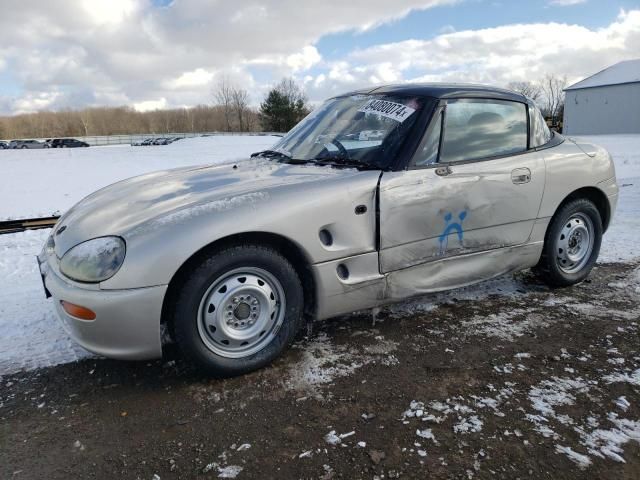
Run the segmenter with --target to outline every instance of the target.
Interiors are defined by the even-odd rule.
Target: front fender
[[[334,181],[299,185],[282,185],[257,192],[246,193],[188,207],[151,220],[133,228],[123,234],[127,247],[124,264],[115,276],[99,285],[103,289],[126,289],[168,284],[175,273],[192,255],[213,242],[230,236],[248,232],[261,232],[275,234],[286,238],[298,245],[312,264],[324,262],[355,255],[375,251],[375,194],[379,171],[364,171],[352,176],[340,177]],[[333,239],[332,245],[325,245],[320,241],[319,231],[327,228]],[[356,213],[356,206],[365,205],[365,213]]]

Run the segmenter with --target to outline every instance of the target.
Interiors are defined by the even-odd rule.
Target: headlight
[[[60,271],[66,276],[72,279],[80,282],[95,283],[109,279],[118,271],[124,261],[126,248],[124,240],[118,237],[101,237],[78,244],[65,253],[60,261]]]

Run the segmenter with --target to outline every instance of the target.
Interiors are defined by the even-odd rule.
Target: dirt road
[[[610,264],[597,267],[587,283],[552,293],[528,273],[519,274],[517,291],[480,300],[462,300],[452,293],[433,304],[386,308],[374,326],[369,312],[316,326],[311,338],[301,341],[272,367],[244,377],[224,381],[205,379],[188,370],[179,359],[147,363],[128,363],[94,359],[0,379],[0,477],[9,479],[116,478],[146,479],[197,478],[554,478],[640,478],[640,269],[635,265]]]

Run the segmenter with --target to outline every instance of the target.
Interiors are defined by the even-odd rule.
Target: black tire
[[[536,268],[536,272],[545,283],[551,287],[564,287],[576,284],[584,280],[589,274],[597,260],[601,244],[603,232],[603,222],[599,211],[593,202],[587,199],[579,198],[568,202],[561,206],[552,218],[546,233],[542,256]],[[563,266],[562,250],[559,245],[561,237],[564,241],[563,231],[568,225],[569,221],[581,215],[586,223],[591,222],[593,241],[590,253],[577,266],[576,271],[567,271]]]
[[[177,288],[175,300],[168,310],[173,327],[176,342],[185,357],[195,365],[210,375],[217,377],[231,377],[259,369],[269,364],[287,349],[303,325],[303,307],[304,297],[301,282],[294,268],[289,261],[273,248],[257,245],[239,245],[225,248],[202,258],[199,264],[183,275]],[[284,294],[284,308],[277,316],[283,319],[279,328],[273,330],[272,339],[257,352],[240,358],[231,358],[216,353],[206,343],[199,328],[202,312],[201,305],[213,286],[228,273],[244,268],[254,268],[266,271],[278,281]]]

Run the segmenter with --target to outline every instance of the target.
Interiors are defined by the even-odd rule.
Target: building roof
[[[453,98],[457,97],[478,98],[489,98],[511,100],[527,103],[528,101],[526,97],[518,93],[505,89],[483,85],[456,83],[405,83],[407,84],[385,85],[372,88],[362,89],[355,92],[351,92],[345,95],[360,94],[369,94],[374,93],[379,94],[419,96],[423,96],[437,98]]]
[[[640,82],[640,59],[634,59],[617,63],[587,78],[568,87],[564,90],[572,90],[630,83]]]

